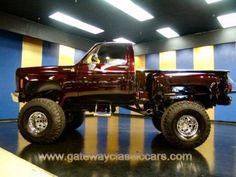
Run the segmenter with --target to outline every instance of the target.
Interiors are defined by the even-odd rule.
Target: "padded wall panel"
[[[85,54],[85,52],[81,50],[75,49],[74,63],[77,64],[82,58]]]
[[[21,67],[31,67],[42,66],[42,46],[43,42],[41,40],[25,36],[23,39],[22,55],[21,62]]]
[[[2,31],[0,31],[0,119],[12,118],[16,118],[18,114],[18,104],[13,102],[11,99],[11,97],[10,93],[16,90],[15,82],[15,73],[17,68],[20,67],[21,63],[22,40],[21,36],[15,34]]]
[[[150,70],[157,70],[159,67],[159,54],[157,53],[155,54],[150,54],[146,55],[145,68],[145,69]]]
[[[43,54],[42,65],[45,66],[56,66],[58,65],[59,49],[59,45],[57,44],[45,41],[43,43]]]
[[[184,50],[180,50],[176,51],[176,69],[193,69],[193,49],[182,49]]]
[[[194,62],[193,61],[194,69],[197,70],[214,70],[214,46],[203,46],[205,47],[194,48],[193,50]]]
[[[160,58],[159,56],[160,62],[159,60],[160,65],[160,69],[163,70],[171,70],[176,69],[176,51],[169,51],[167,52],[162,52],[159,54]]]
[[[228,70],[230,71],[229,76],[235,83],[236,81],[236,50],[235,43],[228,43],[230,44],[226,44],[216,45],[215,48],[214,52],[215,56],[215,69],[221,69]],[[234,94],[232,94],[232,104],[229,106],[216,106],[215,111],[216,116],[216,120],[236,121],[236,95]],[[233,86],[233,90],[236,90],[236,85],[232,84]]]
[[[67,66],[74,65],[75,61],[74,62],[75,53],[75,49],[67,46],[61,45],[59,47],[59,60],[58,65],[61,66]]]
[[[145,62],[146,58],[145,60],[145,55],[141,55],[139,56],[135,56],[135,69],[137,70],[141,70],[145,69]]]

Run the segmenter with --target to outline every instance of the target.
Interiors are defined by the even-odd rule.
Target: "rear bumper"
[[[236,92],[236,90],[232,90],[229,94],[235,94]]]
[[[14,102],[19,102],[19,93],[17,92],[12,92],[11,95],[13,103]]]

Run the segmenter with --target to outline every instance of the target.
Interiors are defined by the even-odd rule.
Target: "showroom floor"
[[[209,138],[203,145],[194,150],[179,150],[169,147],[160,133],[155,130],[150,119],[138,117],[119,116],[114,116],[110,118],[102,118],[88,117],[83,125],[78,130],[63,136],[58,143],[50,145],[34,145],[30,144],[26,141],[18,134],[16,122],[4,122],[0,123],[0,147],[1,147],[38,166],[58,176],[66,177],[69,176],[92,176],[94,177],[127,176],[131,177],[144,176],[218,176],[231,177],[236,176],[236,126],[219,124],[212,124],[212,130]],[[53,160],[47,159],[43,159],[41,155],[47,153],[51,158],[54,154],[59,155],[63,155],[62,159],[58,158]],[[110,159],[104,162],[102,154],[109,155]],[[92,159],[89,160],[84,157],[95,157],[99,159]],[[150,158],[154,154],[156,155],[154,160]],[[192,155],[190,160],[185,155]],[[170,159],[174,155],[175,159]],[[168,158],[162,158],[164,156]],[[149,159],[143,158],[149,157]]]

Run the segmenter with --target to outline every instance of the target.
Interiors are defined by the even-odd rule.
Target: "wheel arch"
[[[25,92],[25,95],[29,96],[31,98],[37,97],[37,95],[40,95],[40,97],[44,97],[44,94],[48,94],[54,92],[62,92],[62,88],[61,87],[57,82],[51,81],[32,81],[34,82],[29,82],[26,84],[24,92]]]

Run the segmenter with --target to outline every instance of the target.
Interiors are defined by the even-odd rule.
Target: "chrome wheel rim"
[[[199,127],[199,126],[198,122],[196,118],[190,115],[182,115],[184,116],[180,117],[177,123],[177,130],[178,132],[181,136],[182,137],[186,139],[186,138],[190,138],[195,136],[197,134]]]
[[[41,112],[37,111],[38,112],[33,112],[30,116],[28,120],[28,129],[31,134],[35,136],[36,136],[41,133],[47,128],[48,124],[48,120],[45,114]]]

